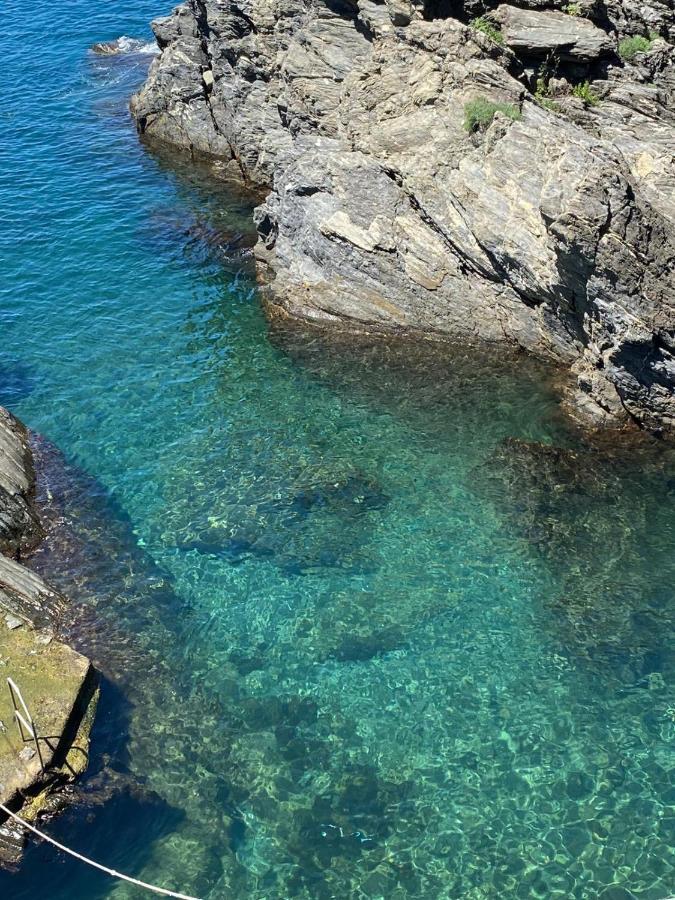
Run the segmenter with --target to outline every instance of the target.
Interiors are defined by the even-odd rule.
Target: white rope
[[[42,839],[48,842],[67,854],[111,876],[152,892],[181,900],[198,900],[200,899],[176,892],[146,883],[106,867],[66,847],[26,822],[6,807],[0,803],[0,809],[24,827]]]

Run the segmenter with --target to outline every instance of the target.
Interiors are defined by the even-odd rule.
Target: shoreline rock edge
[[[528,0],[507,4],[446,4],[429,0],[189,0],[152,24],[160,52],[130,107],[140,132],[150,138],[225,160],[229,171],[253,188],[270,191],[255,215],[259,238],[255,256],[269,302],[293,317],[372,330],[511,343],[569,370],[574,380],[569,402],[590,425],[634,425],[662,434],[675,432],[675,53],[675,18],[665,4],[614,0],[602,6],[579,3],[579,15],[567,15],[564,2],[543,10]],[[645,49],[623,59],[625,38],[643,34]]]
[[[0,406],[0,664],[3,677],[0,686],[0,726],[4,738],[0,752],[0,802],[32,823],[44,812],[54,813],[64,802],[57,794],[62,786],[76,780],[87,767],[89,740],[98,698],[98,674],[88,659],[58,640],[56,634],[59,622],[67,610],[68,601],[37,574],[24,566],[24,560],[41,542],[45,534],[35,502],[36,475],[28,431],[20,421]],[[13,717],[12,703],[6,681],[8,675],[19,687],[35,719],[45,771],[35,747],[22,741]],[[25,839],[24,830],[0,812],[0,867],[12,869],[19,864]]]

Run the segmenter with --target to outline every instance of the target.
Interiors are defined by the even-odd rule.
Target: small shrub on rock
[[[600,98],[598,96],[592,89],[588,81],[578,84],[573,87],[572,94],[576,97],[582,100],[585,106],[595,106],[600,102]]]
[[[549,94],[549,87],[545,77],[539,77],[537,80],[534,96],[535,101],[541,106],[546,109],[553,112],[557,112],[559,108],[558,104],[551,100]]]
[[[521,118],[521,113],[516,105],[502,102],[495,102],[480,97],[466,103],[464,107],[464,128],[470,133],[487,127],[492,121],[496,113],[500,112],[515,121]]]
[[[638,53],[646,52],[651,48],[652,40],[646,37],[639,35],[626,38],[620,41],[618,49],[620,57],[626,61],[632,61]]]
[[[583,15],[583,10],[581,4],[577,2],[571,2],[566,5],[563,9],[568,15],[576,17]]]
[[[537,78],[535,93],[535,98],[539,101],[549,96],[549,90],[548,83],[545,77],[541,76]]]
[[[500,30],[495,24],[485,17],[481,16],[472,20],[470,24],[476,30],[484,34],[497,44],[504,44],[504,39]]]

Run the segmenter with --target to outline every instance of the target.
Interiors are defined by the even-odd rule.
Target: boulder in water
[[[122,36],[118,38],[110,41],[95,42],[90,48],[91,52],[97,55],[104,56],[112,56],[129,53],[136,53],[153,54],[157,53],[157,49],[154,43],[133,38],[126,36]]]

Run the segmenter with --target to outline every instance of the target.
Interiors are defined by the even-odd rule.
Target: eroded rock
[[[544,57],[553,52],[562,59],[589,62],[608,54],[615,49],[615,44],[609,34],[582,16],[574,16],[558,11],[541,11],[524,9],[505,4],[498,7],[493,18],[501,25],[503,37],[506,44],[517,53],[526,56],[535,56]]]
[[[191,0],[153,26],[162,52],[131,107],[141,131],[148,136],[224,156],[248,183],[270,187],[268,198],[255,214],[260,237],[256,255],[271,307],[289,315],[364,330],[420,333],[509,343],[570,368],[577,382],[569,400],[585,421],[608,424],[634,423],[658,431],[675,430],[673,273],[675,256],[675,142],[672,51],[661,38],[635,64],[623,65],[615,53],[621,36],[644,32],[644,11],[623,2],[618,35],[592,5],[579,7],[580,16],[528,2],[500,6],[490,14],[502,28],[502,45],[464,22],[481,11],[470,6],[425,2],[295,2],[224,4]],[[469,132],[464,125],[468,107],[480,100],[485,118]],[[562,85],[555,102],[540,102],[547,83]],[[667,17],[648,13],[667,37]],[[513,50],[533,68],[524,78]]]
[[[0,407],[0,552],[16,556],[27,553],[38,544],[43,535],[42,529],[32,502],[35,490],[35,473],[33,467],[27,432],[23,425],[6,410]]]

